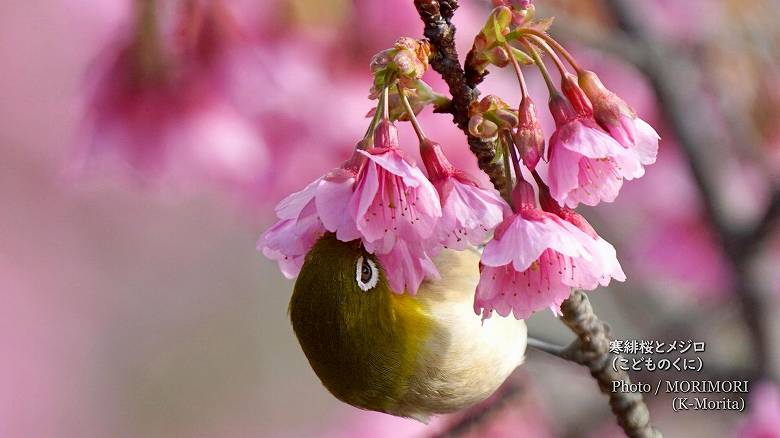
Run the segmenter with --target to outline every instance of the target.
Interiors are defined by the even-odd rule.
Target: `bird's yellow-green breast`
[[[289,308],[293,329],[311,366],[326,388],[339,399],[357,407],[425,420],[431,414],[459,409],[489,396],[521,361],[525,345],[525,327],[522,321],[493,318],[482,325],[472,306],[474,289],[478,276],[478,254],[448,251],[435,260],[442,274],[442,281],[424,283],[416,296],[391,292],[379,261],[363,249],[359,241],[341,242],[332,234],[326,234],[315,245],[307,256],[295,285]]]

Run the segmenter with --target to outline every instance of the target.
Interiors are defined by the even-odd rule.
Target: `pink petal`
[[[374,163],[368,163],[365,168],[363,178],[359,179],[353,196],[349,206],[350,212],[364,238],[369,241],[377,240],[383,236],[385,227],[383,223],[375,218],[373,221],[367,215],[369,209],[374,204],[380,184],[377,167]]]
[[[636,138],[635,148],[643,165],[650,165],[655,163],[658,150],[660,137],[654,129],[647,122],[637,117],[634,121],[637,133]]]
[[[262,250],[263,254],[267,257],[278,262],[280,269],[285,277],[291,279],[298,275],[303,264],[305,256],[325,231],[316,215],[309,215],[298,220],[290,219],[280,221],[266,231],[257,243],[258,249]]]
[[[550,161],[548,175],[550,192],[553,197],[561,205],[567,205],[569,192],[577,187],[578,183],[579,165],[582,155],[578,154],[558,145],[554,138],[550,142],[553,149]]]
[[[541,221],[523,219],[519,214],[505,220],[511,222],[500,237],[490,241],[483,251],[481,261],[483,265],[495,267],[511,263],[516,271],[523,271],[529,268],[533,262],[537,260],[544,251],[549,248],[571,257],[590,257],[581,244],[566,228],[557,221],[546,218]]]
[[[396,149],[389,149],[384,153],[374,154],[361,150],[358,151],[385,170],[404,179],[404,183],[408,186],[415,187],[423,181],[427,181],[427,179],[418,167],[408,162],[400,155]]]
[[[595,206],[600,202],[613,202],[616,198],[623,183],[623,179],[618,170],[614,161],[610,159],[595,160],[583,157],[578,164],[578,183],[576,187],[571,190],[564,199],[567,207],[574,208],[580,203],[587,205]]]
[[[437,182],[436,186],[442,200],[442,217],[437,226],[437,235],[440,242],[447,247],[461,251],[470,245],[478,245],[484,243],[490,231],[502,222],[505,211],[508,211],[508,206],[495,190],[483,189],[471,184],[464,184],[451,176]]]
[[[294,219],[298,217],[305,206],[313,200],[318,186],[321,182],[322,178],[318,178],[305,187],[303,190],[290,194],[278,203],[275,209],[278,218],[283,219]]]
[[[315,202],[318,214],[325,228],[329,231],[337,233],[337,239],[344,241],[350,241],[358,238],[359,234],[354,221],[347,207],[352,196],[355,183],[355,178],[354,174],[343,169],[337,169],[323,179],[316,191]]]
[[[400,239],[389,253],[377,255],[383,267],[389,285],[393,292],[400,294],[406,292],[412,295],[416,294],[424,278],[439,279],[440,277],[437,269],[422,245],[413,243],[408,244]]]
[[[595,122],[589,119],[576,119],[560,128],[562,133],[559,139],[561,145],[570,150],[590,158],[600,158],[609,157],[624,151],[626,149],[605,132],[599,128]]]
[[[607,286],[613,278],[619,281],[625,281],[626,277],[617,259],[615,250],[613,246],[600,237],[595,239],[580,230],[573,225],[566,223],[571,227],[570,231],[583,245],[591,256],[590,258],[573,258],[571,274],[561,278],[564,283],[572,287],[585,290],[595,290],[599,285]]]

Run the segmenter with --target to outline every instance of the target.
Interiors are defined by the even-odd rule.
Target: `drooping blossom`
[[[523,162],[529,170],[534,170],[544,153],[545,140],[542,129],[538,121],[534,103],[530,97],[526,96],[521,101],[518,112],[518,125],[513,137],[521,158]]]
[[[398,240],[389,252],[376,255],[382,265],[390,288],[397,293],[405,292],[414,295],[424,279],[429,279],[435,280],[440,279],[440,275],[431,257],[435,255],[436,247],[422,241]]]
[[[258,129],[236,104],[238,92],[227,85],[236,83],[226,78],[229,64],[237,63],[237,46],[248,46],[233,35],[239,31],[232,27],[230,16],[220,3],[184,2],[195,6],[178,10],[169,18],[156,1],[147,0],[135,3],[137,15],[128,32],[109,44],[104,54],[97,59],[89,77],[90,86],[85,101],[84,137],[80,142],[77,171],[91,168],[107,159],[122,163],[143,177],[154,179],[165,176],[188,179],[205,177],[230,184],[250,185],[262,175],[268,163],[267,145],[259,135]],[[176,20],[177,32],[170,32],[169,19]]]
[[[289,196],[277,206],[277,215],[280,221],[269,229],[258,242],[258,247],[268,257],[279,262],[282,273],[291,278],[299,273],[305,255],[325,231],[336,233],[337,239],[345,242],[360,239],[366,251],[376,255],[384,266],[391,289],[399,293],[415,294],[424,278],[438,278],[438,273],[430,257],[435,254],[439,246],[434,234],[443,211],[435,188],[422,172],[398,147],[397,129],[388,121],[382,121],[376,129],[374,147],[367,150],[359,148],[351,159],[342,166],[317,179],[303,190]]]
[[[584,70],[578,73],[578,81],[581,88],[587,96],[592,104],[594,117],[598,124],[623,146],[634,150],[638,154],[642,165],[649,165],[655,162],[658,150],[658,145],[660,138],[656,131],[646,122],[637,116],[636,112],[622,99],[614,93],[603,86],[598,76],[594,72]]]
[[[355,226],[368,252],[380,255],[398,251],[408,251],[412,259],[421,261],[403,272],[388,272],[388,279],[393,290],[399,293],[405,291],[415,294],[424,276],[423,271],[435,276],[435,267],[427,262],[429,253],[435,250],[436,244],[430,240],[442,215],[442,208],[435,188],[422,172],[399,148],[396,127],[391,123],[383,120],[376,129],[374,148],[361,152],[368,160],[358,173],[354,192],[348,206],[348,210],[355,222]]]
[[[780,438],[780,391],[777,386],[771,383],[765,382],[757,386],[752,392],[748,402],[749,413],[747,417],[740,425],[734,435],[738,438]]]
[[[561,204],[574,208],[580,203],[593,206],[601,202],[612,202],[617,196],[624,180],[638,178],[645,174],[638,155],[633,151],[625,148],[599,127],[590,114],[578,110],[564,97],[557,94],[550,99],[550,109],[555,120],[556,128],[549,141],[549,155],[548,181],[552,196]]]
[[[599,285],[607,285],[612,277],[621,282],[625,277],[616,259],[614,249],[605,241],[596,239],[568,221],[536,207],[533,188],[526,182],[521,180],[514,189],[513,196],[516,212],[506,218],[496,230],[494,238],[486,245],[481,258],[481,274],[475,297],[475,311],[487,319],[494,310],[503,317],[513,313],[516,318],[522,319],[541,309],[548,307],[557,313],[561,304],[570,294],[572,288],[591,290]]]
[[[86,113],[87,137],[81,148],[79,159],[82,165],[94,156],[109,155],[123,160],[136,169],[147,172],[156,172],[167,154],[163,147],[172,115],[177,113],[177,108],[182,107],[171,70],[167,62],[167,57],[153,2],[139,3],[134,30],[111,43],[96,61],[90,73]]]
[[[594,289],[600,284],[606,286],[609,282],[609,276],[621,282],[627,279],[618,261],[614,247],[599,235],[586,219],[575,211],[565,206],[560,206],[551,196],[548,188],[541,182],[539,190],[539,195],[540,205],[543,210],[554,214],[577,228],[592,238],[595,242],[591,249],[597,254],[593,261],[601,263],[600,270],[603,274],[597,278],[591,278],[589,283],[581,288],[588,289]]]
[[[475,179],[466,173],[454,168],[444,154],[439,144],[429,141],[421,143],[421,155],[431,181],[441,198],[442,216],[436,228],[436,238],[438,242],[448,248],[459,250],[484,243],[490,232],[503,220],[504,214],[510,208],[495,189],[481,187]]]
[[[288,278],[294,278],[299,274],[306,255],[322,235],[327,231],[336,232],[339,239],[345,241],[353,240],[358,236],[353,223],[344,213],[354,188],[356,172],[363,160],[356,151],[352,158],[342,166],[315,180],[302,190],[294,193],[280,201],[275,210],[279,221],[267,230],[258,241],[257,248],[267,257],[278,262],[281,272]]]

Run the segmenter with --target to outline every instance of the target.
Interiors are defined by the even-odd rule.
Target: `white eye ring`
[[[379,272],[375,263],[371,259],[361,256],[357,259],[356,268],[356,281],[358,286],[362,291],[367,292],[372,289],[377,285],[379,278]],[[370,270],[370,276],[366,281],[364,278],[364,273],[363,269],[367,265]]]

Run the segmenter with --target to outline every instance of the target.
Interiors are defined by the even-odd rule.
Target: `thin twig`
[[[527,346],[529,347],[543,352],[560,358],[565,360],[569,360],[565,353],[565,347],[547,342],[542,340],[531,337],[528,337],[527,342]]]

